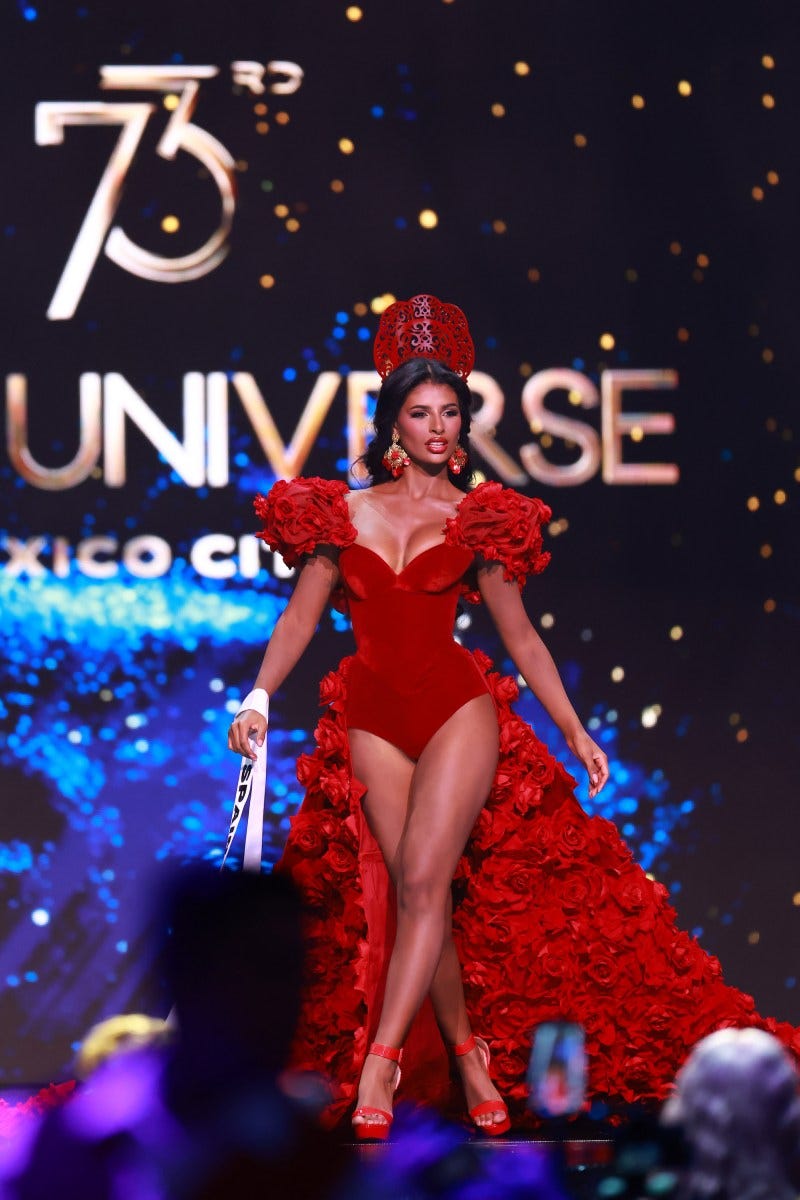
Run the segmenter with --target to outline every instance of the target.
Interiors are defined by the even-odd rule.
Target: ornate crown
[[[384,379],[405,360],[418,357],[435,359],[466,380],[474,365],[475,353],[466,318],[461,309],[454,305],[445,303],[428,294],[420,294],[406,301],[397,301],[385,309],[381,316],[373,350],[374,362],[379,375]]]

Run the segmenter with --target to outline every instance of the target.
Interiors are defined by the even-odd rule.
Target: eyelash
[[[456,409],[446,410],[443,415],[446,417],[457,417],[460,411]],[[414,411],[410,414],[412,418],[425,417],[428,415],[425,411],[419,410],[421,411]]]

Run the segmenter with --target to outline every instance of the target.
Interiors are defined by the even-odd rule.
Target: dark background
[[[675,486],[529,484],[569,526],[549,540],[554,564],[526,593],[531,619],[556,618],[544,633],[582,713],[616,759],[615,779],[595,809],[618,820],[641,860],[671,886],[681,918],[766,1013],[800,1022],[795,960],[800,912],[796,803],[798,660],[796,371],[798,33],[790,10],[765,2],[733,6],[404,0],[402,6],[365,0],[357,22],[340,2],[84,4],[33,2],[4,7],[1,51],[5,84],[2,209],[3,369],[28,377],[31,453],[49,466],[68,462],[77,447],[80,374],[119,372],[180,438],[182,378],[189,371],[251,372],[287,443],[320,371],[371,370],[372,299],[431,291],[467,311],[481,369],[496,379],[506,398],[497,440],[512,457],[532,437],[519,403],[530,372],[569,366],[598,381],[603,368],[676,368],[678,390],[628,395],[626,408],[674,412],[675,435],[625,442],[625,459],[677,462],[682,476]],[[67,1070],[71,1049],[90,1021],[120,1010],[162,1006],[145,952],[150,896],[164,860],[219,856],[237,764],[223,750],[230,709],[251,684],[263,644],[288,591],[268,568],[257,579],[205,580],[186,562],[192,542],[205,532],[250,532],[250,496],[273,478],[231,389],[231,485],[190,490],[129,426],[127,486],[107,488],[100,473],[68,491],[42,491],[20,480],[3,456],[4,537],[163,536],[176,556],[166,576],[143,582],[123,569],[111,580],[12,574],[0,553],[3,624],[0,1006],[5,1080],[35,1080]],[[186,153],[169,162],[154,153],[166,119],[161,95],[100,92],[102,64],[218,65],[219,76],[202,84],[194,122],[215,135],[237,162],[238,199],[228,258],[205,278],[170,286],[137,278],[100,254],[74,318],[48,322],[46,308],[119,129],[67,127],[62,146],[36,146],[33,121],[36,102],[152,99],[158,106],[130,170],[116,219],[134,241],[162,256],[192,252],[216,226],[217,189]],[[274,862],[299,797],[292,764],[314,721],[317,679],[351,646],[348,632],[326,617],[320,636],[274,704],[267,859]],[[295,95],[254,97],[231,83],[231,61],[291,59],[305,71]],[[303,471],[345,477],[345,383],[341,387]],[[524,696],[523,709],[559,753],[567,754],[547,718]],[[599,410],[578,411],[561,392],[547,406],[599,428]],[[480,615],[464,639],[498,649]],[[549,460],[568,464],[576,451],[544,442]],[[656,726],[642,725],[644,708],[662,706]],[[437,228],[421,228],[420,210],[437,212]],[[176,235],[160,229],[166,214],[181,219]],[[276,204],[300,223],[289,233]]]

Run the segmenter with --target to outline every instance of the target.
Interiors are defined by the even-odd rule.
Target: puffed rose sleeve
[[[542,550],[542,529],[552,516],[552,510],[540,499],[526,497],[495,482],[484,482],[466,495],[459,505],[456,516],[448,520],[446,538],[449,544],[467,548],[484,561],[502,563],[505,580],[517,582],[521,590],[529,575],[541,573],[550,561],[550,552]],[[473,593],[469,593],[468,599],[479,598]]]
[[[262,522],[262,527],[256,536],[281,555],[288,567],[294,567],[305,556],[313,553],[318,546],[333,546],[341,549],[355,542],[357,534],[351,521],[345,497],[349,489],[345,483],[313,477],[303,478],[298,477],[289,481],[277,481],[266,495],[256,495],[254,502],[255,512]]]

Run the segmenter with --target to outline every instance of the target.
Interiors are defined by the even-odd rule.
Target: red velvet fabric
[[[487,692],[486,684],[468,652],[453,639],[453,626],[462,577],[474,558],[470,551],[441,543],[419,554],[398,574],[371,549],[356,543],[342,550],[339,561],[358,652],[351,663],[345,715],[347,726],[372,732],[397,746],[415,760],[438,728],[466,702]]]

